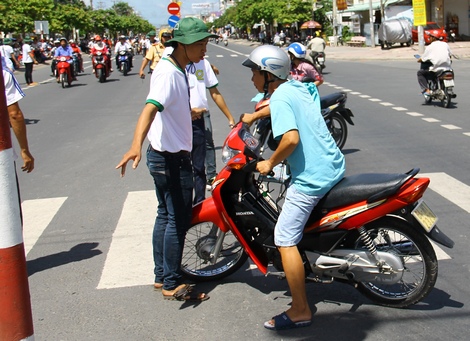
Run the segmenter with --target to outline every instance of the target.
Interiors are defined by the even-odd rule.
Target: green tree
[[[73,29],[78,29],[83,32],[89,31],[92,26],[90,18],[89,13],[84,7],[71,4],[56,4],[55,8],[54,13],[50,20],[50,31],[58,33],[62,33],[62,35],[68,39],[72,36]]]
[[[29,33],[34,31],[34,21],[47,20],[52,16],[54,5],[54,0],[2,0],[0,7],[0,24],[3,31],[8,32]]]

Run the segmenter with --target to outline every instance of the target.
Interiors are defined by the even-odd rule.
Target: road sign
[[[168,25],[173,28],[180,19],[178,16],[174,15],[173,15],[169,17],[168,21]]]
[[[169,14],[174,15],[178,14],[180,11],[180,6],[176,3],[170,3],[167,8]]]

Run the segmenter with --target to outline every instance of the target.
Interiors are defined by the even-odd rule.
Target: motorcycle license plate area
[[[454,80],[444,80],[444,83],[445,87],[450,87],[454,86]]]
[[[318,60],[320,62],[324,62],[324,58],[323,57],[319,57]]]
[[[415,208],[412,212],[412,214],[415,218],[425,230],[429,233],[436,224],[438,219],[438,218],[424,201],[421,201]]]

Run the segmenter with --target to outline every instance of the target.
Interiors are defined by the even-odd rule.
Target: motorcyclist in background
[[[81,50],[75,42],[74,40],[70,40],[69,42],[71,47],[73,51],[73,53],[77,54],[78,60],[79,60],[80,72],[84,72],[83,65],[83,61],[81,52],[82,52]]]
[[[60,37],[60,46],[55,50],[54,57],[53,66],[54,72],[53,72],[55,75],[55,69],[57,62],[56,58],[64,56],[65,57],[72,57],[66,61],[70,64],[72,79],[75,81],[77,80],[75,76],[74,76],[73,55],[73,51],[71,47],[72,46],[69,46],[66,38],[62,37],[61,39]],[[58,77],[57,80],[59,81]]]
[[[91,55],[98,53],[96,52],[100,52],[107,55],[107,60],[109,71],[111,72],[113,71],[111,62],[110,53],[109,49],[108,48],[99,35],[94,36],[94,42],[91,47],[90,50]],[[93,66],[93,72],[92,70],[93,74],[95,71],[94,64]]]
[[[119,53],[121,51],[126,51],[126,53],[129,59],[131,69],[133,66],[133,59],[132,52],[131,54],[132,49],[131,45],[127,42],[126,41],[126,37],[122,34],[119,38],[119,42],[116,44],[115,49],[115,57],[117,68],[119,69],[120,67],[118,59]]]
[[[427,46],[423,55],[417,61],[421,63],[421,69],[417,73],[418,82],[421,88],[421,94],[431,96],[431,91],[428,87],[428,81],[434,78],[436,72],[443,70],[451,69],[451,56],[452,54],[448,44],[442,41],[440,41],[438,37],[428,33],[431,43],[431,44]]]
[[[324,82],[323,77],[320,73],[311,62],[305,59],[307,55],[307,50],[305,46],[299,43],[293,43],[289,45],[287,50],[291,61],[291,74],[292,78],[303,82],[305,78],[313,79],[314,84],[318,87]]]
[[[317,31],[315,37],[310,40],[307,45],[307,50],[310,50],[310,56],[312,59],[314,62],[316,55],[317,57],[318,53],[322,53],[325,55],[324,50],[325,52],[326,42],[320,37],[320,33],[321,32]]]

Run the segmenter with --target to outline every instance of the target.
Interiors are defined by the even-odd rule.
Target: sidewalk
[[[327,46],[325,50],[327,59],[350,60],[387,60],[408,59],[413,60],[415,54],[419,54],[419,46],[415,44],[409,47],[403,46],[403,47],[397,44],[388,49],[382,50],[380,46],[373,47],[359,47],[341,46],[335,47]],[[461,41],[448,44],[453,54],[457,56],[460,59],[470,59],[470,41]],[[255,47],[260,46],[260,43],[248,41],[243,39],[234,40],[230,38],[229,43],[243,44],[243,45]]]
[[[374,48],[370,47],[357,47],[341,46],[335,47],[327,46],[325,52],[328,59],[343,59],[364,60],[368,59],[371,60],[386,60],[409,59],[415,59],[414,55],[419,53],[419,46],[415,44],[408,47],[396,44],[389,49],[382,50],[380,46]],[[460,41],[462,42],[448,43],[452,53],[460,59],[470,59],[470,41]]]

